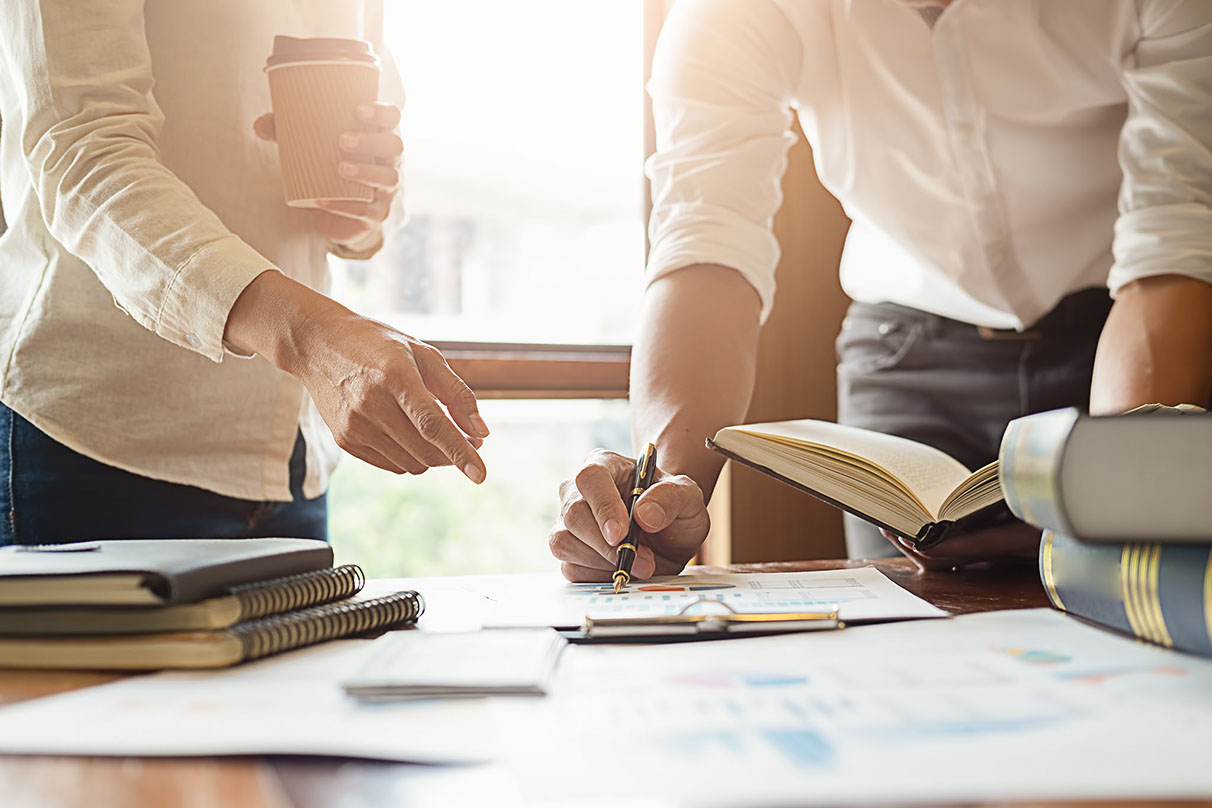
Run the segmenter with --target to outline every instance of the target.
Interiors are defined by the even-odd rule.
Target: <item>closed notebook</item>
[[[355,564],[231,587],[229,594],[195,603],[163,606],[66,606],[0,607],[0,635],[42,636],[96,634],[135,634],[217,630],[244,621],[348,598],[360,592],[365,582],[362,570]]]
[[[11,546],[0,548],[0,606],[49,606],[86,605],[141,606],[191,603],[228,594],[230,587],[332,567],[332,549],[327,543],[312,539],[264,538],[238,539],[105,540],[51,545]]]
[[[218,668],[338,638],[353,637],[414,623],[424,609],[424,601],[417,592],[405,591],[372,599],[351,599],[243,622],[215,631],[106,636],[29,637],[0,637],[0,668],[49,668],[91,670],[155,670],[167,668]]]

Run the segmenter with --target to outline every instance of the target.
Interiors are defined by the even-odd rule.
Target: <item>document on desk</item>
[[[501,745],[482,701],[430,702],[364,705],[344,695],[339,684],[360,668],[377,641],[341,640],[218,671],[165,672],[140,676],[0,708],[0,754],[134,756],[319,755],[427,763],[463,763],[495,758]]]
[[[860,627],[840,632],[657,646],[573,646],[546,700],[530,705],[496,703],[499,724],[517,727],[509,758],[526,797],[536,802],[584,792],[586,784],[602,780],[601,763],[626,750],[626,789],[663,805],[826,805],[1072,799],[1194,798],[1212,795],[1212,662],[1111,635],[1053,610],[1040,609],[970,615],[947,620]]]
[[[445,620],[456,620],[452,612],[458,612],[473,624],[485,627],[531,627],[580,628],[586,618],[671,616],[698,602],[722,603],[739,612],[812,612],[837,603],[843,622],[854,623],[922,618],[944,617],[948,614],[897,585],[872,566],[853,569],[787,573],[725,574],[690,573],[637,582],[616,595],[611,584],[570,584],[555,574],[534,574],[438,578],[392,579],[368,582],[367,592],[378,586],[395,591],[402,586],[420,591],[430,605],[419,625],[431,629]],[[442,602],[447,604],[445,616],[440,615]]]

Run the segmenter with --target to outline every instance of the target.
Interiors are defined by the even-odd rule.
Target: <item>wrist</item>
[[[239,297],[229,314],[224,337],[228,343],[246,352],[260,355],[283,371],[299,376],[304,368],[304,359],[312,351],[309,347],[324,330],[322,323],[332,315],[331,309],[347,311],[334,301],[276,270],[270,270],[255,278]]]
[[[329,252],[339,258],[349,260],[364,260],[373,256],[382,248],[384,241],[382,225],[375,225],[356,238],[346,242],[333,242],[330,247]]]
[[[656,440],[658,451],[658,467],[669,475],[684,475],[694,481],[701,491],[705,502],[709,501],[723,465],[724,458],[714,451],[707,449],[703,439],[694,440],[687,437],[672,439],[662,436]]]

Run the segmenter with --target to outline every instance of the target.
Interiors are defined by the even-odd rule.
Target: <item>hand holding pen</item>
[[[592,451],[576,474],[560,483],[560,516],[548,537],[552,554],[561,561],[562,575],[572,582],[611,582],[617,568],[618,548],[628,537],[632,520],[642,533],[630,573],[632,580],[679,573],[700,548],[710,524],[702,490],[691,476],[671,472],[655,462],[653,484],[635,501],[630,494],[636,487],[636,458],[605,450]],[[664,462],[670,462],[669,456],[663,453]]]
[[[635,508],[636,503],[652,484],[655,476],[656,466],[656,447],[649,442],[637,460],[633,487],[627,498],[628,506],[628,533],[626,539],[618,546],[618,558],[613,576],[614,591],[618,593],[631,579],[632,566],[636,556],[643,531],[636,523]]]

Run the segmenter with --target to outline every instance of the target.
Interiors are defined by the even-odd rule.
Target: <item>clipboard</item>
[[[834,604],[820,611],[810,612],[738,612],[726,603],[709,599],[702,599],[688,604],[675,615],[635,618],[598,618],[586,617],[580,636],[581,640],[632,641],[636,642],[698,640],[809,631],[842,629],[845,625],[839,618],[839,606]],[[692,613],[691,609],[706,605],[722,607],[725,611]]]

